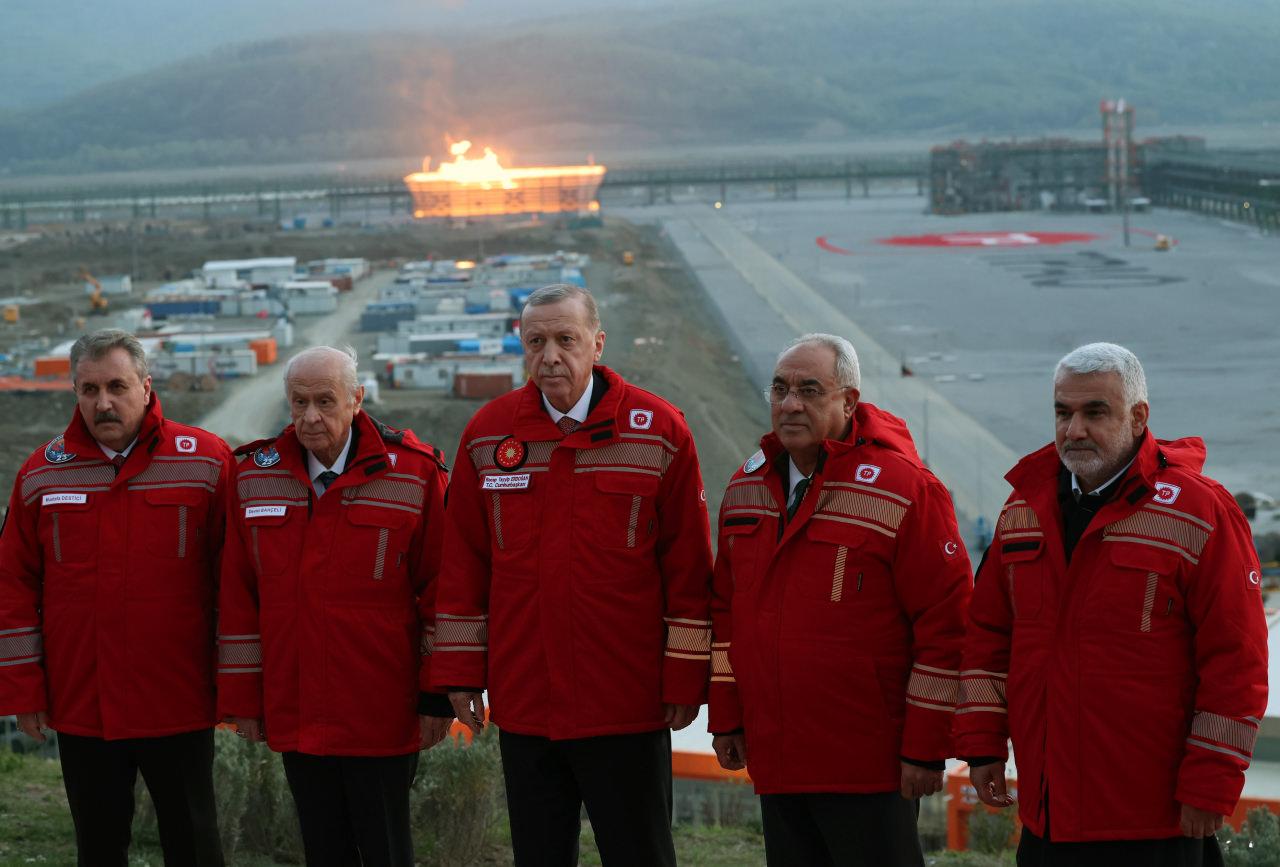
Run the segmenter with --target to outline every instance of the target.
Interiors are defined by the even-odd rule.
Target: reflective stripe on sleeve
[[[234,674],[257,673],[262,671],[262,656],[261,637],[257,634],[247,634],[243,635],[218,635],[218,674]]]
[[[665,656],[700,661],[710,660],[711,650],[711,622],[679,618],[664,618],[667,626],[667,634]]]
[[[439,613],[436,620],[433,649],[433,653],[476,651],[487,651],[487,615],[465,616]]]
[[[42,660],[42,632],[38,626],[0,630],[0,667],[37,663]]]
[[[958,701],[960,672],[956,670],[941,669],[917,663],[913,667],[908,681],[906,702],[919,707],[948,712],[954,712]]]
[[[1193,718],[1191,732],[1187,739],[1189,745],[1222,753],[1238,758],[1247,764],[1251,762],[1252,755],[1258,732],[1259,720],[1251,717],[1241,718],[1233,718],[1199,710]]]
[[[997,713],[1007,713],[1006,689],[1007,673],[973,669],[960,672],[960,699],[956,714],[982,711]]]

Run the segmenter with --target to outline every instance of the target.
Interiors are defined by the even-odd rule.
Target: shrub
[[[1249,811],[1246,820],[1237,834],[1228,825],[1217,835],[1223,850],[1225,867],[1269,867],[1280,863],[1280,819],[1266,807],[1258,807]]]
[[[411,814],[418,858],[429,863],[470,863],[484,849],[505,813],[505,798],[497,729],[490,725],[469,744],[447,737],[444,741],[423,754],[411,794]]]
[[[980,853],[995,854],[1008,848],[1016,825],[1014,808],[1008,808],[998,811],[991,811],[979,806],[971,814],[969,820],[969,849]]]

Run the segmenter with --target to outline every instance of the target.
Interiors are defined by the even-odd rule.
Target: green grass
[[[75,863],[74,834],[58,761],[0,753],[0,867],[27,867],[32,864],[64,865]],[[753,867],[764,864],[763,838],[757,820],[738,825],[720,826],[683,821],[674,828],[674,839],[679,863],[684,867]],[[154,823],[145,821],[141,809],[135,825],[130,867],[160,867],[163,863]],[[473,863],[495,866],[511,864],[509,830],[503,813]],[[925,861],[937,867],[1007,867],[1013,859],[971,853],[933,853]],[[600,865],[601,861],[589,824],[584,820],[581,841],[581,865]],[[284,862],[239,851],[233,860],[237,867],[273,867]],[[687,816],[692,811],[691,802],[704,809],[711,796],[704,794],[702,801],[689,802],[687,792],[682,809]],[[725,795],[717,809],[730,813],[734,800]],[[419,858],[425,854],[425,839],[418,844]]]

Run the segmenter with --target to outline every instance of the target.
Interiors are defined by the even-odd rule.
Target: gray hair
[[[288,397],[289,383],[297,366],[322,359],[337,360],[341,365],[342,379],[353,397],[359,392],[359,384],[356,349],[349,345],[343,345],[339,347],[318,346],[305,349],[293,356],[289,361],[284,372],[284,380],[286,395]]]
[[[111,351],[118,348],[124,350],[132,360],[140,381],[145,381],[149,374],[146,352],[136,337],[128,332],[117,329],[105,329],[80,336],[69,351],[73,385],[78,365],[82,360],[99,360]]]
[[[1113,343],[1097,342],[1078,347],[1067,354],[1058,362],[1054,375],[1055,385],[1069,374],[1116,373],[1121,377],[1127,409],[1149,400],[1144,371],[1137,357],[1130,350]]]
[[[835,356],[835,373],[838,387],[860,389],[860,365],[856,351],[851,342],[840,336],[824,333],[808,333],[793,340],[784,351],[778,355],[778,362],[788,351],[801,346],[820,346],[832,350]]]
[[[570,284],[561,283],[548,285],[535,290],[528,298],[525,303],[525,308],[554,304],[573,298],[580,298],[587,311],[589,325],[594,329],[598,330],[601,324],[597,304],[591,292],[586,288]]]

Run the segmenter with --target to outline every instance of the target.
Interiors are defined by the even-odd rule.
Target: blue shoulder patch
[[[74,459],[76,455],[65,450],[64,436],[60,435],[47,445],[44,454],[47,461],[53,464],[60,464]]]
[[[273,466],[279,462],[281,458],[274,446],[266,446],[255,451],[253,458],[255,465],[261,468],[267,468]]]
[[[754,472],[766,463],[766,458],[762,450],[758,450],[753,455],[749,457],[743,465],[743,472],[749,474]]]

